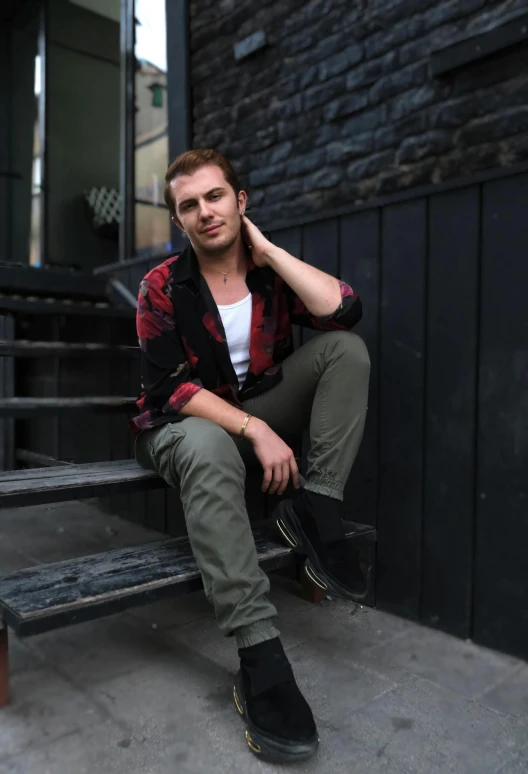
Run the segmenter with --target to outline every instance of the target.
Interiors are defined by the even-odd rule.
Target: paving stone
[[[3,576],[36,564],[36,562],[29,559],[17,551],[12,541],[1,534],[0,561],[0,575]]]
[[[150,632],[147,628],[136,623],[123,615],[84,623],[33,637],[32,644],[47,659],[78,684],[89,685],[105,681],[117,675],[133,671],[154,662],[169,649],[154,632]]]
[[[479,702],[499,711],[509,714],[528,717],[528,665],[516,669],[504,680],[483,695],[477,698]]]
[[[508,762],[498,770],[496,774],[525,774],[528,770],[528,749],[526,749],[513,761]]]
[[[326,600],[320,605],[312,605],[293,623],[298,627],[305,627],[306,639],[317,639],[334,648],[353,653],[388,642],[415,628],[414,624],[401,618],[351,602],[342,600]]]
[[[420,676],[470,698],[480,695],[488,688],[496,684],[502,677],[506,677],[519,662],[514,658],[454,638],[443,633],[414,625],[404,636],[370,651],[369,658],[382,669],[388,664]]]
[[[305,642],[287,651],[297,680],[310,703],[315,716],[334,728],[344,728],[351,712],[396,687],[396,683],[387,678],[356,663],[329,649],[321,656],[321,649],[313,647],[312,642]]]
[[[473,701],[464,698],[449,690],[413,676],[398,687],[349,714],[342,722],[349,728],[349,741],[375,750],[378,757],[389,762],[395,759],[412,768],[421,765],[427,774],[444,774],[449,771],[458,774],[495,774],[498,767],[506,762],[515,760],[517,753],[528,741],[528,725],[519,719],[502,715]]]
[[[9,674],[12,676],[18,673],[25,673],[32,669],[38,668],[43,666],[43,658],[27,641],[23,641],[19,638],[11,631],[8,632],[9,668]]]
[[[244,727],[237,715],[232,702],[233,677],[218,666],[187,649],[180,647],[171,658],[138,671],[131,676],[120,676],[90,690],[92,694],[118,722],[126,724],[133,739],[154,749],[167,745],[177,745],[181,762],[189,772],[248,771],[247,765],[251,758],[244,740]]]
[[[130,774],[135,771],[144,774],[174,774],[178,761],[177,750],[171,749],[171,760],[165,750],[145,749],[144,745],[131,738],[118,727],[107,722],[103,725],[98,725],[71,733],[54,741],[23,752],[0,765],[0,774],[27,774],[31,772],[42,774],[94,774],[100,772],[106,774]]]
[[[132,609],[128,613],[133,619],[149,627],[161,628],[180,627],[199,619],[206,618],[214,618],[214,610],[212,606],[207,600],[203,591],[197,591],[195,593]]]
[[[79,728],[102,722],[105,716],[100,709],[83,694],[51,668],[43,667],[13,677],[10,685],[11,703],[0,711],[0,749],[3,760],[7,757],[38,743],[58,738]]]

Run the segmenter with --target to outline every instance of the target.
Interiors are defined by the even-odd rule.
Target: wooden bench
[[[26,569],[0,577],[0,707],[8,702],[8,626],[20,637],[33,635],[68,625],[109,615],[137,606],[188,593],[202,587],[201,580],[187,537],[163,540],[152,543]],[[156,473],[144,470],[133,460],[116,461],[7,472],[0,475],[0,507],[16,507],[164,487],[165,483]],[[260,566],[268,572],[298,565],[299,557],[275,537],[272,526],[260,523],[253,528]],[[374,560],[375,531],[371,526],[347,523],[349,539],[354,540],[364,566],[371,567]],[[373,604],[371,587],[363,603]],[[313,588],[309,587],[310,598],[314,601]]]

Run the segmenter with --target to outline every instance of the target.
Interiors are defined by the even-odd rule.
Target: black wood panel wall
[[[477,642],[528,657],[528,564],[526,560],[528,540],[528,231],[526,220],[528,209],[528,174],[484,184],[482,192],[482,272],[480,305],[479,370],[479,402],[477,459],[478,466],[473,607],[473,633]]]
[[[525,221],[528,204],[528,173],[513,173],[508,177],[451,188],[439,187],[419,196],[271,233],[274,242],[298,257],[349,282],[361,294],[365,315],[357,330],[367,343],[372,365],[369,408],[363,444],[346,489],[347,511],[358,521],[376,525],[378,533],[376,587],[377,606],[486,645],[528,657],[528,565],[524,562],[528,540],[528,309],[528,232]],[[160,516],[163,506],[144,503],[142,521],[170,531],[171,519],[178,535],[183,522],[175,492],[165,493],[165,516]],[[125,270],[123,280],[135,294],[142,270]],[[296,331],[297,346],[314,334]]]

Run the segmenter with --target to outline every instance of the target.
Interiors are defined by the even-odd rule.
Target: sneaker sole
[[[245,734],[246,743],[253,754],[261,760],[273,763],[286,763],[306,760],[312,757],[318,749],[319,739],[317,734],[314,739],[304,743],[298,742],[288,742],[269,736],[256,728],[248,716],[244,695],[243,683],[240,671],[236,677],[233,692],[234,703],[237,711],[244,720],[247,726]]]
[[[303,530],[299,520],[294,512],[291,501],[283,501],[278,505],[276,520],[276,526],[281,537],[292,550],[302,556],[307,556],[304,567],[305,575],[311,582],[331,596],[352,601],[361,602],[367,597],[370,583],[370,568],[367,575],[364,592],[356,592],[344,586],[325,570],[318,557],[312,545]]]

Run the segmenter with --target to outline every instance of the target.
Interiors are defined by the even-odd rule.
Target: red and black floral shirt
[[[311,315],[301,300],[276,272],[269,267],[259,268],[250,260],[245,281],[252,295],[252,317],[250,339],[250,362],[245,382],[240,390],[232,363],[220,314],[207,284],[200,271],[193,249],[189,246],[182,253],[171,257],[148,273],[140,284],[137,314],[137,329],[141,353],[142,392],[137,402],[140,414],[131,420],[134,433],[166,423],[184,419],[181,409],[200,389],[205,388],[237,406],[244,400],[270,389],[282,379],[280,364],[293,352],[292,323],[321,331],[351,329],[361,318],[361,300],[348,284],[340,281],[342,302],[331,316],[317,317]]]

